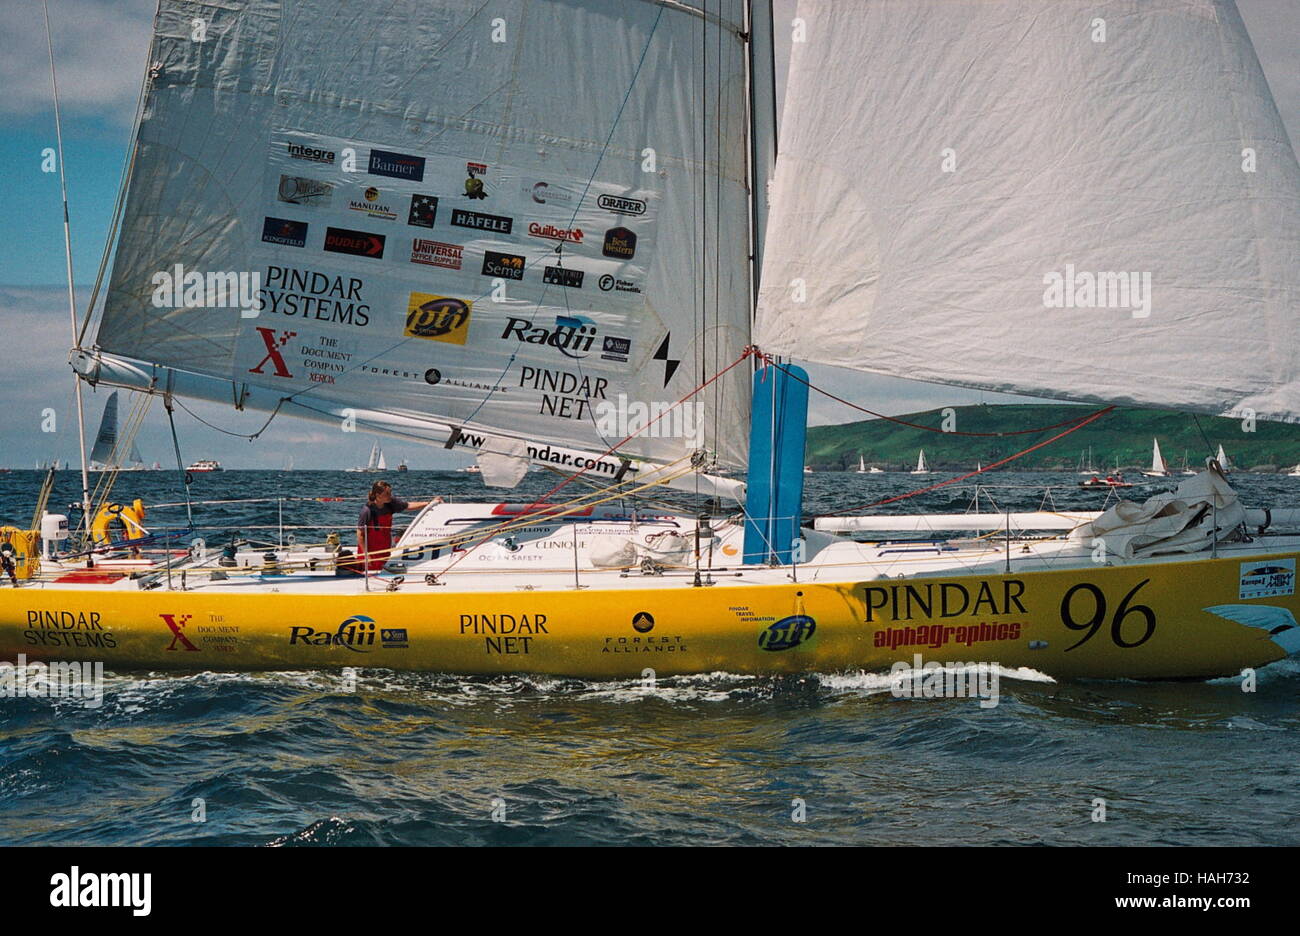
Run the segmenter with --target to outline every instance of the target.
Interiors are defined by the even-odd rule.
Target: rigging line
[[[62,203],[65,260],[71,332],[75,342],[78,337],[78,329],[70,229],[70,220],[62,139],[58,89],[50,23],[48,13],[48,0],[43,0],[44,19],[52,89],[56,134],[57,154]],[[81,467],[83,506],[85,514],[85,536],[89,539],[91,532],[89,481],[85,436],[84,413],[81,380],[74,375],[75,397]]]
[[[594,464],[615,451],[638,434],[644,432],[674,409],[704,389],[741,363],[754,352],[752,347],[747,347],[740,356],[725,368],[678,400],[640,428],[593,459],[588,459],[589,465],[566,478],[527,507],[526,511],[543,504],[547,498],[576,479],[586,474]]]
[[[724,55],[723,30],[717,29],[717,93],[715,109],[715,193],[714,276],[714,326],[712,331],[712,368],[716,371],[721,364],[719,356],[721,345],[722,233],[721,228],[724,161],[723,152],[723,120],[722,115],[724,98],[723,89]],[[715,452],[719,446],[721,413],[720,396],[724,389],[723,384],[719,383],[712,388],[713,420],[713,445]],[[707,357],[710,348],[707,343],[702,349],[702,354]],[[720,18],[723,12],[720,0],[718,14]],[[746,48],[743,42],[740,49]]]
[[[1197,429],[1205,444],[1210,457],[1215,457],[1217,453],[1200,423],[1198,414],[1192,413],[1193,418]]]
[[[261,427],[253,434],[239,433],[224,429],[209,422],[188,408],[179,397],[174,397],[174,402],[188,414],[201,423],[209,428],[229,436],[246,439],[252,441],[256,439],[269,427],[280,411],[283,404],[287,401],[291,401],[291,397],[282,397]]]
[[[1112,405],[1087,416],[1076,417],[1046,426],[1028,429],[999,432],[978,432],[948,431],[938,428],[919,424],[873,411],[837,396],[790,372],[782,364],[775,364],[790,376],[812,390],[849,407],[877,418],[908,427],[945,435],[975,437],[1003,437],[1028,434],[1034,434],[1078,423],[1082,425],[1084,421],[1090,422],[1099,416],[1117,408]]]
[[[814,515],[818,517],[827,517],[841,515],[845,513],[868,509],[903,500],[956,483],[960,482],[1018,459],[1036,450],[1044,447],[1080,429],[1117,408],[1111,405],[1089,416],[1082,422],[1010,456],[992,463],[984,468],[907,493],[844,510]]]
[[[164,399],[164,406],[167,413],[178,471],[182,484],[185,496],[185,505],[188,525],[193,526],[193,519],[190,492],[190,486],[187,480],[187,473],[182,458],[176,429],[174,421],[174,412],[170,393]]]

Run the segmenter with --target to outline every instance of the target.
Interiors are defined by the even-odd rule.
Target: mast
[[[70,318],[74,348],[79,346],[75,293],[70,233],[70,221],[64,164],[58,94],[47,0],[43,0],[43,7],[54,104],[59,175],[62,199],[66,270]],[[91,534],[91,512],[88,469],[85,436],[81,377],[74,372],[74,386],[81,468],[83,518],[86,538]]]
[[[769,183],[774,170],[777,153],[777,121],[775,77],[773,8],[772,0],[749,0],[747,5],[750,118],[751,222],[751,250],[754,299],[756,304],[763,261],[763,246],[767,228]]]

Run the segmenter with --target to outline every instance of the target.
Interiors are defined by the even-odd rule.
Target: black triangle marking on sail
[[[653,356],[654,360],[661,360],[665,362],[665,369],[664,386],[666,387],[671,380],[681,362],[676,359],[668,359],[671,331],[665,337],[659,348]]]

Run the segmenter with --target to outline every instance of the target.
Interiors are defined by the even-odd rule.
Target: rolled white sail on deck
[[[755,340],[764,350],[800,359],[933,382],[1088,401],[1118,402],[1212,412],[1253,410],[1263,419],[1296,420],[1300,405],[1300,170],[1239,14],[1231,0],[1005,0],[854,3],[800,0],[808,39],[793,46]]]

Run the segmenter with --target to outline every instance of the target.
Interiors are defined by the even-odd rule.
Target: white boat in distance
[[[368,461],[366,466],[346,469],[349,473],[377,473],[387,471],[386,459],[378,440],[372,446]]]
[[[213,459],[201,459],[194,462],[185,469],[190,473],[203,473],[219,471],[223,470],[219,462]]]
[[[1159,445],[1158,439],[1153,439],[1153,447],[1152,464],[1150,469],[1142,471],[1142,474],[1147,477],[1158,478],[1164,478],[1168,477],[1172,474],[1162,456]]]
[[[927,475],[931,474],[925,459],[923,448],[919,453],[917,467],[909,473],[913,475]]]

